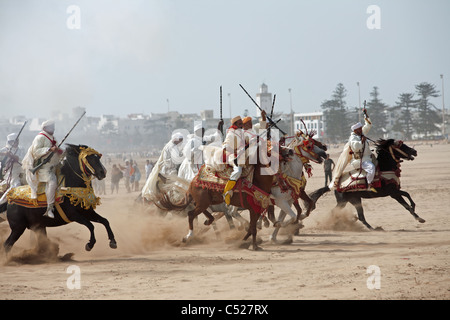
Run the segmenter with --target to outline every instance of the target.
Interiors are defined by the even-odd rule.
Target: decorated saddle
[[[269,194],[252,184],[254,166],[244,166],[241,176],[234,188],[234,192],[239,194],[241,206],[244,207],[243,200],[245,198],[255,212],[260,214],[264,212],[272,202]],[[233,170],[232,166],[226,166],[224,170],[220,171],[216,171],[210,166],[204,165],[200,168],[199,172],[193,180],[194,186],[223,193],[226,184]]]
[[[295,178],[287,175],[287,174],[279,172],[274,177],[272,187],[279,187],[282,193],[290,192],[292,198],[296,200],[300,197],[301,189],[305,189],[307,181],[305,176],[302,171],[302,175],[300,179]]]
[[[363,170],[355,169],[348,172],[344,172],[337,183],[336,190],[339,192],[366,191],[368,189],[368,185],[366,177],[367,173]],[[386,184],[396,184],[400,189],[400,170],[394,171],[380,171],[378,166],[376,168],[376,172],[374,178],[372,182],[373,187],[380,188],[383,181]]]
[[[203,165],[196,176],[193,181],[196,187],[201,187],[201,188],[215,191],[219,192],[223,192],[233,170],[232,166],[225,166],[224,170],[218,171],[212,167],[207,165]],[[251,182],[253,175],[253,166],[244,166],[242,172],[241,179],[245,179]]]
[[[84,209],[96,208],[96,206],[100,204],[100,198],[95,196],[93,188],[89,185],[88,187],[65,187],[63,176],[58,175],[58,183],[59,187],[56,189],[55,200],[55,205],[61,204],[64,200],[64,197],[69,197],[70,203],[75,206],[80,205]],[[9,203],[13,203],[28,208],[40,208],[47,207],[47,201],[45,193],[45,183],[39,183],[37,193],[37,199],[31,199],[31,187],[28,185],[20,186],[12,189],[8,192],[7,197]]]

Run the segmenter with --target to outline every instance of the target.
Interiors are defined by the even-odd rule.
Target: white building
[[[316,133],[313,138],[321,139],[324,137],[326,130],[323,119],[323,112],[312,112],[310,113],[294,113],[294,125],[295,131],[300,130],[306,133],[307,131],[308,133],[313,129]]]

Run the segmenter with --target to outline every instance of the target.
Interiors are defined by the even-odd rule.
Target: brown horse
[[[188,212],[189,232],[182,241],[186,241],[193,236],[193,220],[202,212],[208,219],[204,225],[211,225],[215,218],[208,211],[209,206],[222,203],[224,200],[222,192],[203,188],[196,183],[198,175],[192,181],[182,203],[176,204],[172,203],[167,193],[163,194],[159,202],[158,207],[168,210],[184,210],[193,200],[195,208]],[[247,209],[250,214],[250,224],[247,233],[243,239],[245,242],[252,234],[252,240],[253,250],[257,250],[261,249],[257,244],[256,238],[257,230],[257,222],[261,213],[255,210],[255,205],[254,198],[246,194],[240,187],[241,183],[244,179],[240,178],[235,187],[233,195],[231,199],[231,205]],[[268,200],[272,186],[274,171],[272,175],[266,173],[264,169],[269,167],[269,164],[262,164],[258,155],[256,163],[254,166],[252,185],[258,189],[260,195],[265,193],[267,195],[266,200]],[[286,156],[290,149],[284,147],[280,150],[282,157]]]

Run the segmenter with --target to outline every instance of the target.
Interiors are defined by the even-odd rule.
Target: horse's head
[[[83,145],[78,145],[67,144],[66,153],[66,157],[72,169],[78,171],[83,176],[89,178],[93,176],[100,180],[104,179],[106,176],[106,170],[100,160],[102,155],[95,150],[87,146]]]
[[[292,141],[289,145],[289,147],[293,148],[296,155],[300,157],[304,157],[314,162],[321,164],[325,158],[326,160],[326,147],[319,142],[314,139],[309,135],[306,135],[300,132],[299,132]]]
[[[417,155],[417,151],[415,149],[408,146],[401,140],[387,139],[389,140],[379,139],[376,144],[377,148],[377,153],[379,154],[383,151],[389,153],[392,158],[398,163],[401,159],[410,160],[414,160]]]

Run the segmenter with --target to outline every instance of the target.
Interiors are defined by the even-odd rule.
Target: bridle
[[[400,157],[398,160],[397,158],[394,154],[394,151],[397,152],[405,157],[405,158],[410,159],[411,159],[411,156],[399,148],[402,146],[403,142],[404,141],[399,140],[394,143],[395,144],[390,145],[388,149],[391,156],[398,164],[401,160]]]
[[[76,172],[73,168],[69,161],[67,161],[67,162],[76,176],[83,180],[87,187],[88,186],[89,186],[95,172],[94,168],[91,166],[87,159],[87,157],[92,155],[96,155],[100,158],[102,155],[94,149],[89,147],[80,147],[80,149],[78,153],[78,160],[79,166],[81,173],[81,175]]]

